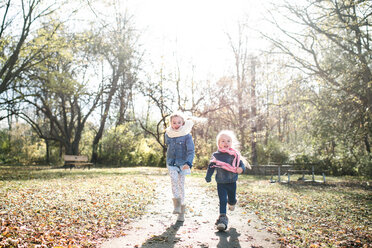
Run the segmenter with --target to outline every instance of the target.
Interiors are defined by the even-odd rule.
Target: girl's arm
[[[216,164],[212,162],[208,165],[207,173],[205,178],[206,182],[211,182],[211,178],[214,172],[215,168],[216,167],[210,167]]]
[[[241,167],[243,169],[242,173],[244,173],[246,168],[245,167],[245,166],[242,160],[240,160],[239,167]]]
[[[195,153],[195,149],[194,142],[193,142],[191,134],[188,134],[187,138],[186,139],[186,153],[187,155],[185,164],[187,164],[191,169],[193,161]]]
[[[164,141],[166,145],[168,145],[169,139],[168,135],[166,134],[168,133],[164,133]]]

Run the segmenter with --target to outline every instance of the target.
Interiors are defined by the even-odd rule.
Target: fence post
[[[280,179],[281,171],[280,173],[281,167],[281,165],[278,165],[278,181],[280,184],[281,181],[281,177]]]

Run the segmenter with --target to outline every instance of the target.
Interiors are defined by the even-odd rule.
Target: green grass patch
[[[143,214],[145,206],[150,203],[153,198],[156,181],[151,178],[153,173],[161,176],[162,170],[143,168],[99,169],[84,170],[80,169],[67,170],[59,169],[8,167],[0,167],[0,219],[1,223],[0,236],[0,247],[69,247],[96,247],[99,240],[125,235],[123,229],[131,220]]]
[[[279,240],[284,247],[371,247],[372,239],[372,224],[371,226],[372,213],[371,209],[372,203],[372,197],[370,184],[365,181],[341,178],[328,178],[326,184],[318,183],[291,182],[291,184],[287,184],[271,183],[267,180],[256,180],[251,176],[243,176],[239,178],[238,194],[239,202],[241,206],[245,207],[247,211],[255,213],[264,223],[269,231],[279,234]]]

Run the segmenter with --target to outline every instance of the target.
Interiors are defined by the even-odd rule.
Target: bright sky
[[[151,59],[155,64],[160,62],[162,58],[174,66],[178,61],[182,68],[194,66],[196,74],[204,77],[212,75],[216,77],[227,74],[233,65],[233,54],[229,45],[226,33],[236,37],[238,28],[238,22],[248,20],[248,24],[256,28],[260,25],[259,20],[262,15],[262,1],[254,0],[140,0],[127,0],[129,7],[129,13],[133,14],[135,18],[136,26],[145,30],[142,36],[142,41]],[[249,37],[250,50],[254,51],[263,42],[258,42],[253,35]],[[180,73],[191,73],[191,68],[188,71]]]

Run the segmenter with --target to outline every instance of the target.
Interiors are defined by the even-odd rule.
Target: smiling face
[[[184,121],[182,117],[177,116],[173,116],[175,117],[172,117],[171,122],[171,126],[174,130],[178,130],[180,127],[184,125]]]
[[[224,134],[222,134],[219,138],[218,143],[219,149],[230,149],[232,145],[232,141],[231,137],[228,136]]]

